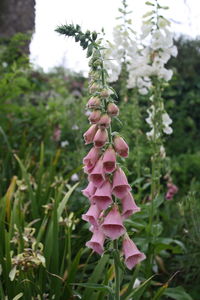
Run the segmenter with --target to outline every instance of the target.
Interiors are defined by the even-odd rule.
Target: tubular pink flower
[[[86,243],[86,246],[92,249],[96,252],[101,255],[103,253],[104,249],[103,245],[105,240],[105,236],[101,230],[99,229],[93,229],[93,235],[91,239],[91,240]]]
[[[116,239],[125,233],[125,227],[124,227],[122,222],[122,218],[116,206],[113,206],[112,210],[109,212],[101,226],[102,230],[106,236],[112,239],[112,240]]]
[[[112,193],[117,197],[121,199],[127,194],[127,192],[131,190],[131,189],[130,185],[129,185],[125,174],[121,168],[117,168],[115,172],[114,171],[113,182],[113,186]]]
[[[83,195],[89,198],[93,196],[95,194],[96,190],[96,188],[92,182],[89,182],[88,186],[83,190],[82,191]]]
[[[125,219],[129,217],[131,215],[135,213],[140,211],[140,209],[136,204],[133,198],[133,197],[129,191],[122,199],[122,218]]]
[[[138,249],[132,240],[128,237],[125,237],[123,241],[122,249],[125,256],[125,263],[127,267],[127,268],[131,270],[134,266],[146,258],[146,256],[138,250]]]
[[[98,123],[98,125],[101,129],[108,128],[110,126],[111,120],[110,116],[107,115],[109,114],[105,114],[103,115],[102,115]]]
[[[98,129],[94,137],[94,141],[93,139],[94,145],[95,147],[100,148],[104,146],[107,141],[108,137],[108,133],[106,129]],[[96,126],[95,124],[94,126]]]
[[[113,103],[109,103],[107,107],[107,113],[111,116],[118,116],[119,114],[119,109],[117,105]]]
[[[88,208],[90,209],[86,212],[87,213],[82,215],[82,219],[88,222],[95,227],[98,227],[98,218],[100,214],[100,211],[96,204],[91,204],[90,208]]]
[[[105,180],[105,172],[104,174],[102,159],[100,158],[97,162],[91,173],[89,175],[89,181],[93,182],[93,183],[96,187],[100,187],[103,183]]]
[[[128,157],[129,152],[129,148],[127,144],[122,137],[119,136],[115,136],[114,141],[114,145],[115,151],[122,157],[126,157],[124,158]]]
[[[111,173],[115,170],[116,166],[116,154],[113,148],[111,147],[109,147],[105,152],[103,158],[103,168],[106,174],[107,173]]]
[[[89,174],[92,172],[93,168],[94,167],[90,168],[86,166],[83,167],[84,173]]]
[[[101,117],[101,111],[100,110],[97,110],[93,111],[89,117],[89,121],[93,124],[97,124],[99,121]]]
[[[87,105],[88,108],[92,109],[99,108],[101,104],[101,100],[97,97],[91,97],[88,102]]]
[[[98,148],[93,147],[89,152],[83,159],[83,165],[84,163],[87,167],[89,169],[93,168],[95,165],[100,156],[100,149]]]
[[[85,144],[89,144],[93,142],[94,137],[97,131],[97,127],[94,123],[94,125],[90,126],[90,128],[85,132],[83,136],[85,141]]]
[[[97,189],[91,200],[92,200],[94,204],[95,202],[97,206],[100,210],[104,210],[107,209],[112,202],[112,194],[111,196],[112,190],[112,186],[108,179],[102,185],[101,187],[97,188]]]

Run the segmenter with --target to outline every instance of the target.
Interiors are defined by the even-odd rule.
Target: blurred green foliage
[[[81,214],[86,211],[89,202],[81,195],[81,190],[85,185],[85,176],[82,170],[82,159],[87,150],[84,145],[82,135],[88,126],[85,105],[88,99],[87,88],[87,80],[81,75],[59,67],[46,74],[41,70],[35,70],[20,50],[26,37],[20,34],[9,41],[1,41],[0,48],[0,178],[1,182],[0,191],[0,238],[2,246],[0,252],[0,264],[3,271],[0,286],[1,300],[7,295],[12,299],[23,291],[23,299],[54,299],[69,299],[83,295],[83,299],[88,299],[88,295],[92,295],[92,299],[105,299],[110,287],[109,283],[113,276],[113,266],[107,255],[111,249],[106,245],[107,253],[100,259],[84,246],[89,237],[88,225],[81,220]],[[166,150],[169,157],[163,170],[163,176],[170,168],[174,182],[179,188],[178,194],[170,201],[165,200],[166,182],[162,177],[161,194],[155,202],[154,245],[156,260],[153,270],[157,275],[152,281],[153,289],[149,289],[145,266],[132,272],[126,271],[123,280],[123,299],[127,299],[133,293],[134,299],[159,299],[161,294],[163,299],[192,299],[185,290],[196,300],[199,294],[199,269],[198,265],[200,249],[198,215],[200,211],[199,192],[200,154],[199,150],[200,142],[199,104],[200,100],[200,41],[181,38],[176,41],[179,53],[177,58],[171,60],[169,66],[174,69],[174,77],[164,92],[165,105],[173,121],[173,135],[166,138]],[[150,171],[150,160],[151,152],[145,133],[148,127],[145,122],[148,99],[143,96],[139,96],[133,91],[129,91],[126,99],[123,92],[119,99],[121,123],[116,118],[114,125],[116,131],[120,131],[130,146],[130,157],[126,160],[121,160],[127,172],[137,202],[142,208],[141,212],[127,220],[126,225],[137,244],[144,252],[150,242],[147,238],[150,207],[149,192],[151,182]],[[27,247],[31,248],[35,266],[24,274],[19,265],[15,268],[14,260],[27,251]],[[132,290],[135,278],[139,278],[144,284],[141,288]],[[168,290],[165,284],[177,270],[179,272],[172,281]],[[77,174],[80,182],[78,186],[74,186],[72,174]],[[72,286],[74,282],[83,283],[83,286]],[[122,90],[120,81],[119,86],[115,84],[116,90]],[[84,286],[86,281],[91,286]]]

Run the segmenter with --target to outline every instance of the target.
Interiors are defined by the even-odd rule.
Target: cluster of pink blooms
[[[170,181],[167,183],[167,190],[168,188],[165,198],[168,200],[172,200],[174,196],[178,191],[178,187]]]
[[[135,244],[129,237],[123,224],[124,220],[134,213],[141,210],[135,203],[130,191],[131,189],[124,172],[118,165],[116,161],[117,155],[127,158],[129,150],[128,146],[124,140],[120,135],[116,135],[112,136],[107,130],[110,129],[111,119],[119,114],[119,110],[117,106],[114,102],[104,101],[108,96],[107,90],[103,90],[96,96],[91,97],[86,105],[91,111],[89,118],[91,125],[89,129],[84,134],[85,144],[94,144],[89,152],[83,159],[84,171],[88,176],[88,186],[82,192],[90,200],[90,205],[89,210],[81,217],[86,221],[90,223],[90,230],[92,233],[92,239],[86,243],[86,246],[92,249],[99,254],[102,255],[104,251],[104,243],[106,239],[116,240],[123,235],[122,251],[125,258],[125,262],[128,268],[132,269],[136,264],[145,259],[145,255],[139,251]]]

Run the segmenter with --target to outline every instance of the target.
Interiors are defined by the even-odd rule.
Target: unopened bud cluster
[[[117,157],[120,156],[124,158],[128,157],[129,151],[129,147],[123,138],[117,133],[112,133],[111,127],[112,119],[119,115],[119,109],[112,97],[113,92],[111,88],[106,85],[105,81],[103,65],[102,59],[99,51],[95,50],[90,62],[91,69],[90,76],[91,80],[90,85],[90,90],[91,96],[87,104],[87,108],[92,112],[89,116],[90,127],[84,134],[85,144],[92,144],[90,151],[83,159],[84,171],[88,176],[88,186],[82,192],[90,200],[90,206],[88,210],[81,218],[90,223],[90,230],[92,233],[92,239],[85,244],[91,249],[101,255],[104,251],[104,243],[106,239],[114,240],[123,237],[122,250],[125,257],[125,263],[130,270],[139,262],[145,259],[145,255],[141,253],[133,242],[129,237],[123,224],[124,220],[141,209],[136,205],[131,192],[131,188],[128,182],[126,175],[117,162]]]

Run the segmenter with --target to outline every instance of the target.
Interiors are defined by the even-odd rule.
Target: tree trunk
[[[0,38],[9,38],[13,36],[15,34],[20,32],[23,33],[33,33],[35,25],[35,0],[0,0]],[[28,42],[25,48],[25,51],[28,55],[29,51],[29,44]]]

